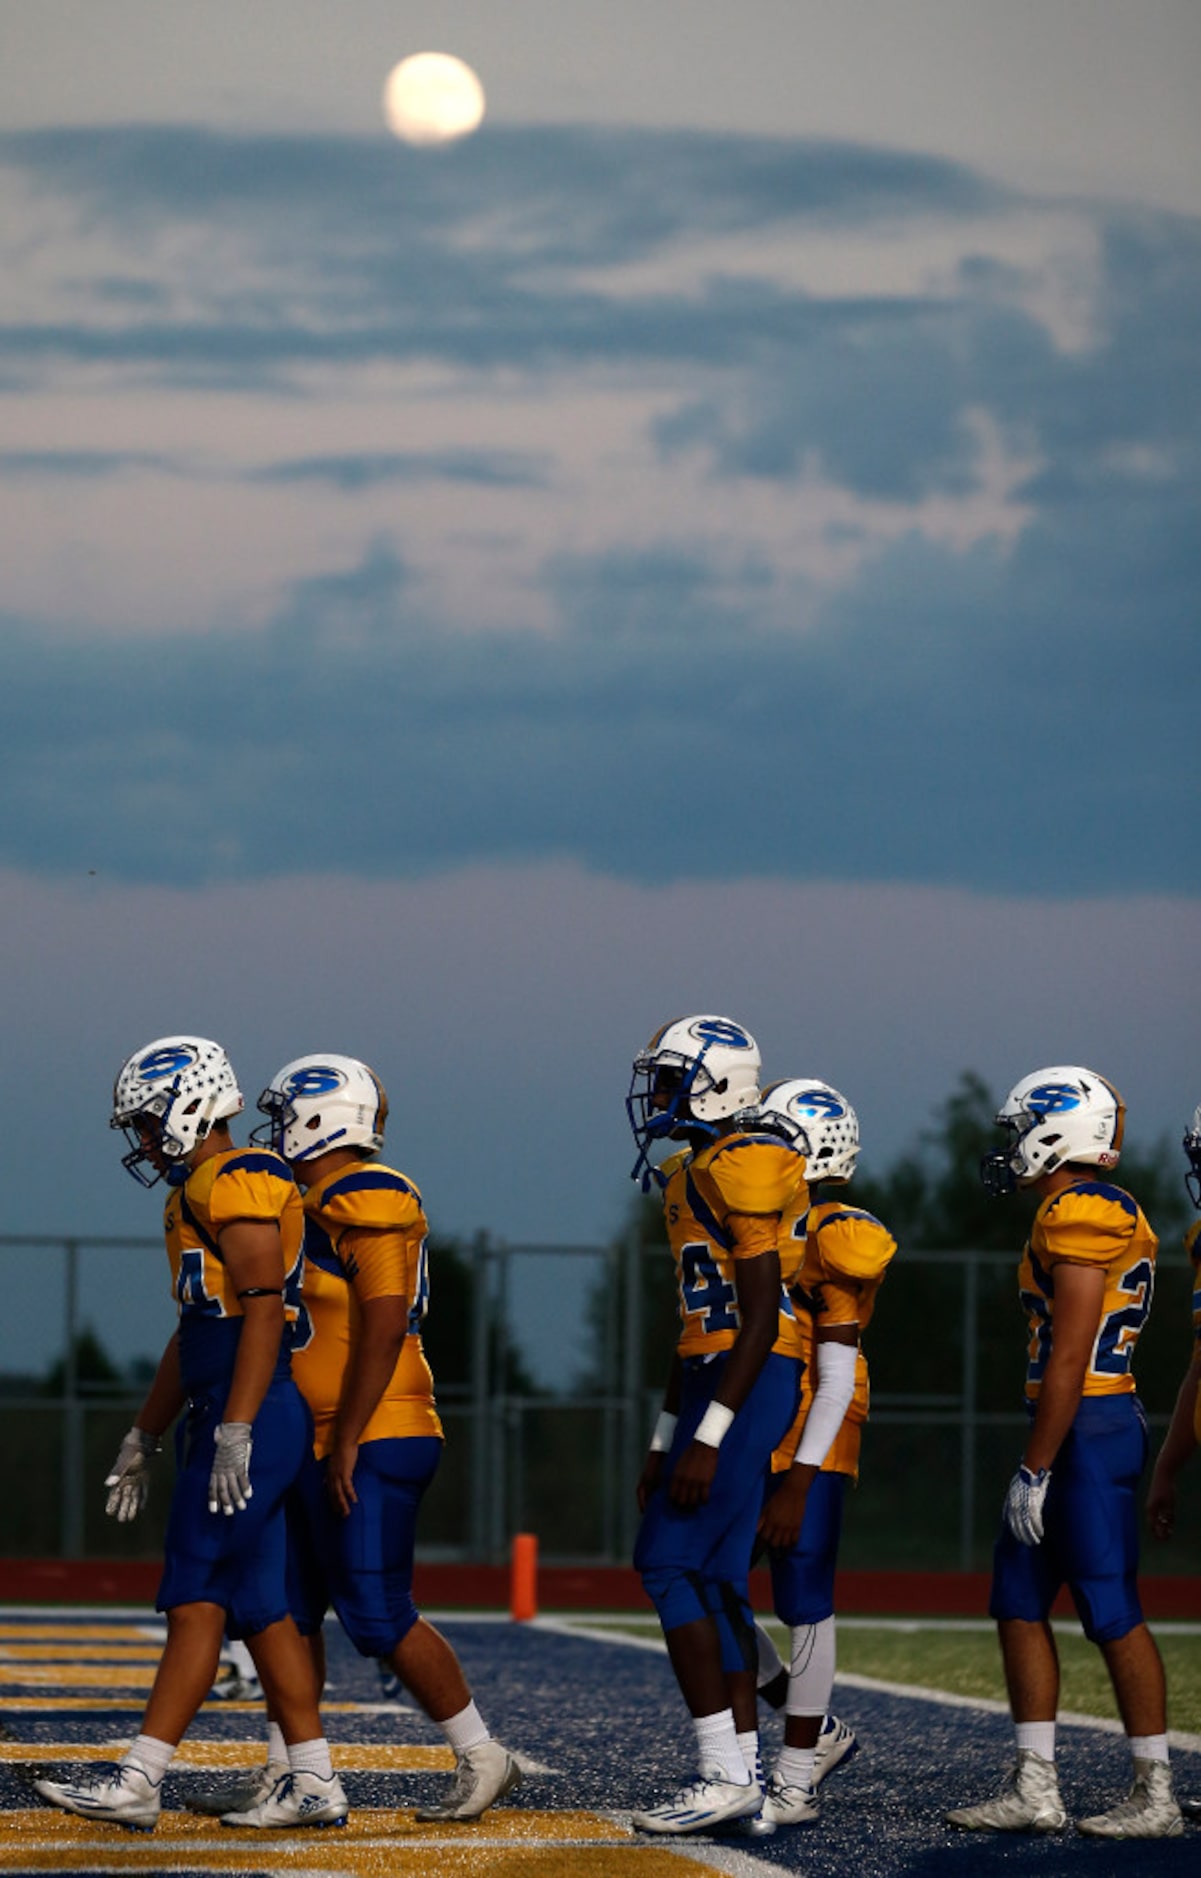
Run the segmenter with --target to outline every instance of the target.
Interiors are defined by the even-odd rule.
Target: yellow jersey
[[[772,1460],[773,1472],[786,1470],[794,1460],[814,1394],[813,1350],[818,1328],[855,1324],[861,1335],[872,1317],[878,1292],[897,1247],[892,1235],[874,1216],[844,1199],[821,1200],[791,1220],[782,1251],[782,1273],[796,1309],[799,1353],[804,1363],[798,1416]],[[862,1345],[857,1354],[854,1393],[842,1425],[822,1465],[822,1471],[846,1473],[857,1478],[862,1425],[868,1417],[870,1402],[869,1369]]]
[[[779,1249],[782,1215],[805,1202],[804,1156],[774,1134],[737,1132],[724,1136],[696,1153],[686,1151],[671,1158],[659,1171],[667,1233],[676,1269],[681,1327],[678,1349],[681,1358],[708,1356],[730,1349],[741,1327],[735,1280],[736,1262]],[[781,1286],[780,1331],[773,1350],[796,1354],[793,1304]],[[729,1224],[731,1214],[740,1216],[737,1230]]]
[[[1194,1281],[1192,1297],[1192,1311],[1194,1331],[1194,1356],[1201,1356],[1201,1218],[1188,1229],[1184,1239],[1185,1248],[1194,1269]],[[1201,1445],[1201,1387],[1197,1392],[1194,1415],[1194,1436]]]
[[[364,1303],[380,1297],[401,1297],[408,1305],[408,1328],[392,1376],[360,1436],[360,1441],[443,1434],[434,1399],[433,1378],[422,1347],[421,1326],[428,1304],[427,1222],[419,1191],[405,1176],[374,1161],[366,1160],[337,1168],[305,1193],[305,1272],[303,1297],[310,1335],[294,1349],[293,1374],[313,1413],[316,1456],[329,1454],[347,1375],[354,1361]]]
[[[1053,1343],[1054,1267],[1060,1262],[1094,1267],[1104,1272],[1105,1286],[1100,1321],[1082,1391],[1087,1397],[1131,1393],[1136,1387],[1131,1367],[1135,1347],[1151,1306],[1158,1241],[1134,1199],[1122,1189],[1101,1179],[1083,1176],[1073,1184],[1046,1198],[1037,1211],[1019,1268],[1019,1292],[1028,1322],[1028,1362],[1025,1392],[1029,1401],[1037,1401]]]
[[[291,1344],[300,1313],[303,1223],[302,1201],[286,1162],[268,1150],[251,1147],[228,1150],[204,1160],[180,1186],[170,1188],[164,1207],[164,1228],[174,1294],[179,1314],[179,1348],[184,1388],[189,1394],[231,1377],[244,1311],[219,1249],[221,1230],[238,1220],[278,1223],[284,1267],[285,1330],[276,1374],[288,1374]]]

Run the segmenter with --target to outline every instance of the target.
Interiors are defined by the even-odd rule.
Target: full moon
[[[447,143],[474,132],[484,119],[485,95],[479,79],[470,66],[453,55],[425,51],[405,58],[391,70],[384,89],[384,113],[391,132],[407,143],[426,146]]]

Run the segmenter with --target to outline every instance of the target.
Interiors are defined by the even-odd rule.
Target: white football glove
[[[252,1448],[251,1423],[232,1422],[219,1424],[215,1431],[215,1452],[208,1490],[208,1508],[211,1514],[222,1510],[228,1517],[244,1509],[253,1492],[249,1476],[249,1467]]]
[[[147,1502],[150,1483],[150,1462],[162,1446],[158,1439],[135,1425],[123,1438],[118,1455],[103,1483],[110,1489],[105,1504],[106,1515],[117,1518],[119,1523],[128,1523],[137,1518]]]
[[[1013,1535],[1024,1545],[1033,1546],[1041,1542],[1044,1535],[1044,1504],[1051,1478],[1051,1469],[1043,1468],[1034,1473],[1022,1463],[1010,1483],[1004,1506],[1004,1521]]]

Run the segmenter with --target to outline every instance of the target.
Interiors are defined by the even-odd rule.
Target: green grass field
[[[903,1620],[887,1625],[856,1618],[840,1620],[838,1631],[838,1666],[841,1671],[890,1682],[958,1694],[1005,1700],[1005,1690],[998,1647],[993,1627],[961,1628],[936,1621]],[[1169,1727],[1201,1735],[1201,1631],[1162,1623],[1153,1627],[1165,1663],[1168,1685]],[[1116,1706],[1100,1654],[1080,1633],[1062,1624],[1055,1627],[1062,1669],[1061,1710],[1077,1714],[1116,1719]],[[644,1637],[658,1634],[653,1620],[613,1619],[610,1625]],[[769,1626],[780,1647],[785,1635],[778,1626]]]

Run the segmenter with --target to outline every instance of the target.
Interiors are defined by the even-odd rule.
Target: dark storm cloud
[[[157,382],[254,386],[284,382],[302,365],[436,357],[467,366],[535,366],[556,360],[725,362],[758,345],[804,345],[832,316],[799,295],[716,279],[695,302],[669,293],[627,301],[571,284],[570,271],[630,264],[709,236],[795,228],[800,231],[995,212],[1013,199],[950,162],[833,144],[652,132],[491,131],[447,152],[415,152],[378,140],[223,137],[199,130],[46,131],[0,137],[0,157],[32,187],[74,207],[81,223],[139,255],[142,271],[108,272],[99,293],[103,318],[78,313],[80,291],[70,293],[71,312],[0,327],[0,366],[49,372],[66,360],[131,368]],[[163,288],[191,233],[210,259],[186,272],[187,315],[172,311]],[[231,250],[254,262],[250,271],[230,262]],[[169,230],[170,250],[155,248]]]
[[[558,636],[446,633],[419,613],[402,555],[380,540],[357,566],[296,585],[268,633],[141,644],[48,646],[10,625],[0,650],[0,775],[26,808],[4,826],[3,858],[22,864],[183,881],[310,868],[377,875],[424,873],[476,858],[575,857],[592,867],[645,881],[694,875],[910,878],[1056,893],[1174,887],[1194,820],[1181,784],[1181,754],[1192,740],[1199,663],[1192,615],[1148,605],[1132,572],[1166,552],[1197,574],[1198,549],[1188,513],[1129,503],[1119,554],[1094,525],[1086,543],[1098,563],[1082,597],[1076,555],[1063,554],[1061,524],[1032,530],[1009,560],[993,549],[953,557],[914,537],[898,545],[804,637],[755,624],[770,571],[753,564],[717,580],[703,553],[558,559],[546,573],[565,626]]]
[[[490,488],[544,489],[550,480],[550,465],[546,457],[512,451],[448,450],[424,452],[357,452],[292,459],[245,469],[144,452],[142,451],[0,451],[0,479],[23,481],[36,479],[99,480],[125,473],[164,475],[200,480],[231,480],[274,486],[319,483],[350,493],[389,484],[458,483]]]
[[[1191,889],[1198,645],[1201,234],[1187,219],[1078,207],[1097,238],[1089,343],[1062,350],[1028,308],[1029,273],[970,253],[941,295],[825,298],[746,278],[635,298],[578,288],[567,270],[670,256],[676,245],[722,231],[934,219],[1014,206],[957,168],[878,153],[720,138],[495,133],[435,158],[340,139],[298,144],[148,132],[7,138],[7,158],[155,256],[154,235],[169,226],[244,238],[256,270],[214,269],[188,319],[112,315],[6,329],[7,366],[106,358],[176,383],[281,384],[298,363],[417,358],[516,368],[537,388],[547,364],[632,367],[679,399],[654,435],[681,473],[680,539],[545,560],[549,632],[477,632],[431,613],[404,539],[378,536],[350,563],[291,585],[267,629],[114,642],[11,618],[0,636],[0,780],[16,808],[0,825],[0,857],[23,866],[179,881],[325,868],[378,876],[419,874],[472,859],[569,857],[632,879],[753,875],[934,880],[1029,893]],[[1033,467],[1019,496],[1029,515],[1015,544],[957,551],[916,533],[873,551],[833,594],[809,593],[805,631],[784,628],[797,596],[762,542],[739,557],[688,539],[687,474],[797,482],[811,461],[851,496],[907,502],[973,487],[978,413]],[[316,455],[233,474],[326,482],[346,493],[421,474],[541,488],[557,471],[524,452]],[[135,464],[117,454],[102,459],[106,475]],[[28,454],[7,473],[40,473]]]
[[[545,489],[551,478],[550,460],[530,454],[501,451],[462,451],[343,453],[289,460],[255,470],[247,480],[282,486],[303,483],[324,483],[348,493],[384,485],[442,481],[496,488]]]

